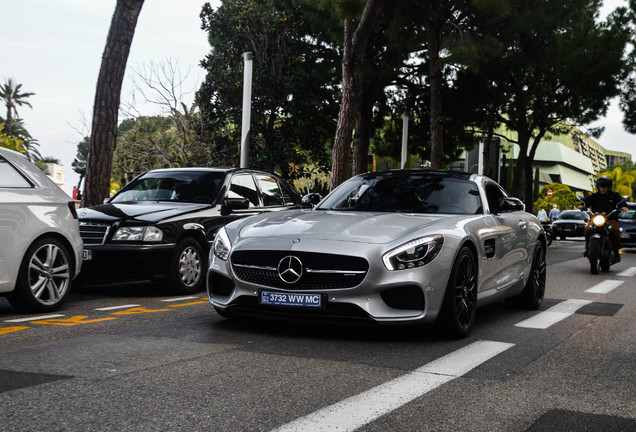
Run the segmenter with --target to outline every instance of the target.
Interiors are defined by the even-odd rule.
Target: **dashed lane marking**
[[[105,311],[123,309],[137,307],[141,306],[138,304],[130,304],[128,305],[113,306],[109,307],[97,308],[94,310],[101,311]]]
[[[617,276],[620,276],[631,277],[636,275],[636,267],[631,267],[617,274]]]
[[[190,296],[188,297],[175,298],[163,299],[160,301],[165,302],[175,302],[180,301],[193,299],[197,299],[199,297],[194,296]]]
[[[353,431],[442,385],[461,376],[495,356],[514,346],[515,344],[490,341],[478,341],[438,359],[408,374],[351,397],[282,426],[274,431],[280,432],[321,431],[333,431],[344,432]]]
[[[592,303],[592,301],[571,299],[560,303],[528,319],[518,323],[514,326],[526,328],[545,329],[553,325],[574,314],[577,310],[586,305]]]
[[[54,314],[50,315],[42,315],[33,317],[16,319],[10,320],[5,320],[5,322],[17,323],[20,322],[28,322],[36,320],[43,320],[47,319],[63,317],[65,315],[61,314]]]
[[[585,291],[585,292],[589,293],[606,294],[610,292],[619,286],[624,283],[624,281],[614,280],[606,280],[598,284]]]

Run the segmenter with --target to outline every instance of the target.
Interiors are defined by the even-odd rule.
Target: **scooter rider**
[[[585,208],[589,208],[595,213],[603,213],[608,214],[614,210],[621,204],[623,212],[628,210],[622,197],[616,192],[611,191],[612,185],[612,181],[608,176],[604,175],[595,180],[598,191],[584,199]],[[622,247],[619,230],[620,226],[615,213],[608,222],[612,227],[610,239],[615,255],[615,263],[620,262],[620,256],[619,251]],[[584,255],[587,256],[587,254],[592,221],[590,220],[586,226],[585,231],[585,251]],[[583,209],[583,206],[578,207]]]

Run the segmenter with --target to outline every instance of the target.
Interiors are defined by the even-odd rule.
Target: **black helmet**
[[[612,185],[612,181],[607,175],[603,175],[596,180],[596,184],[597,188],[602,186],[606,186],[611,189]]]

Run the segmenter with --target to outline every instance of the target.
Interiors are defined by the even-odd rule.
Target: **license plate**
[[[621,238],[628,239],[630,238],[630,235],[628,234],[621,234]]]
[[[259,299],[261,305],[290,306],[299,307],[318,308],[322,307],[322,295],[313,293],[288,293],[265,291],[261,291]]]
[[[84,261],[88,261],[92,260],[92,250],[83,249],[83,259]]]

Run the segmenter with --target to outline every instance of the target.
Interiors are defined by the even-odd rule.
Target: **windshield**
[[[558,217],[559,220],[584,220],[585,218],[585,214],[578,210],[574,210],[576,211],[565,211],[561,213]]]
[[[192,171],[161,171],[147,173],[128,184],[116,195],[112,198],[111,203],[150,201],[213,203],[222,184],[226,172]]]
[[[447,177],[424,172],[420,173],[389,173],[379,176],[374,175],[353,177],[338,188],[316,209],[323,210],[422,213],[478,214],[483,213],[480,196],[476,184],[467,179]]]

